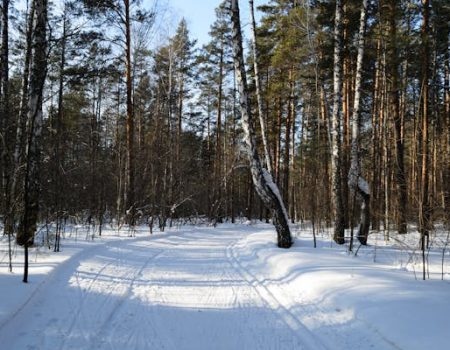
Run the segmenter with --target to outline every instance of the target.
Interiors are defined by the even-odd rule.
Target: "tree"
[[[107,22],[116,24],[123,35],[120,41],[123,43],[123,48],[125,58],[126,108],[126,165],[125,169],[126,177],[125,206],[125,217],[127,222],[130,226],[134,226],[136,217],[135,186],[135,161],[136,157],[135,150],[135,127],[133,105],[133,78],[132,73],[133,69],[132,64],[132,21],[142,22],[153,21],[154,14],[150,11],[143,11],[139,8],[132,12],[132,5],[140,4],[137,0],[116,0],[112,1],[104,0],[83,0],[90,14],[96,16],[107,13],[110,15]]]
[[[1,115],[0,119],[3,124],[1,139],[0,156],[1,158],[0,163],[2,165],[2,177],[5,212],[4,219],[4,234],[8,235],[9,268],[12,272],[11,239],[13,232],[14,221],[13,200],[11,189],[13,174],[13,146],[14,142],[13,133],[13,123],[10,115],[9,74],[9,10],[10,0],[3,0],[2,5],[2,18],[1,22],[2,34],[2,42],[0,59],[1,71],[0,75],[1,87],[1,94],[0,109]]]
[[[39,210],[39,191],[40,187],[39,178],[39,174],[41,161],[40,156],[40,147],[43,119],[43,113],[42,109],[43,99],[43,93],[47,70],[47,39],[46,35],[47,25],[47,0],[35,0],[35,18],[33,30],[33,37],[32,54],[30,76],[27,122],[27,141],[25,159],[26,160],[24,186],[23,213],[19,223],[18,233],[16,239],[19,245],[24,246],[25,252],[25,258],[23,282],[28,283],[28,248],[33,244],[34,234],[36,232]]]
[[[272,167],[272,162],[270,154],[266,128],[266,121],[264,120],[263,101],[262,99],[261,82],[258,59],[258,48],[256,30],[256,25],[254,11],[254,5],[253,0],[249,0],[249,4],[250,8],[252,29],[251,28],[252,36],[252,44],[253,62],[255,78],[256,96],[257,97],[258,113],[261,130],[261,134],[264,148],[264,152],[266,167],[269,173],[273,174]]]
[[[421,111],[421,161],[420,191],[419,212],[419,229],[421,237],[421,245],[423,264],[423,279],[426,279],[426,261],[425,252],[428,245],[428,241],[431,213],[428,184],[429,182],[429,72],[429,39],[428,35],[429,27],[429,0],[422,0],[422,16],[421,39],[423,48],[422,51],[421,84],[422,88]]]
[[[345,232],[344,211],[342,192],[341,169],[341,102],[342,80],[341,74],[342,64],[342,0],[337,0],[336,4],[334,34],[334,56],[333,79],[333,102],[332,125],[331,131],[332,137],[332,183],[333,191],[334,213],[334,234],[333,238],[336,243],[341,244],[345,244],[344,230]]]
[[[389,24],[389,34],[387,60],[387,67],[390,80],[391,80],[389,97],[390,103],[390,111],[394,122],[395,136],[395,142],[396,162],[395,171],[397,188],[398,208],[397,230],[401,234],[407,233],[407,220],[406,216],[407,212],[407,189],[404,160],[404,140],[402,136],[403,125],[403,121],[400,115],[399,94],[399,83],[398,72],[399,62],[397,48],[397,28],[396,21],[398,1],[392,0],[388,0]]]
[[[351,166],[348,177],[349,186],[355,197],[357,193],[362,198],[361,213],[361,218],[357,236],[360,242],[365,245],[366,244],[370,226],[370,199],[369,186],[366,180],[362,177],[360,159],[360,126],[361,122],[360,117],[360,102],[362,90],[361,85],[365,41],[366,23],[367,8],[368,0],[363,0],[362,3],[360,19],[360,25],[358,37],[358,47],[357,62],[355,82],[355,90],[354,103],[352,117],[352,137],[351,160]]]
[[[124,22],[125,30],[125,34],[126,78],[126,95],[127,115],[126,124],[127,146],[127,166],[126,170],[127,186],[126,203],[127,223],[134,227],[135,222],[135,174],[134,127],[133,100],[132,94],[133,84],[132,79],[131,42],[131,30],[130,7],[130,0],[124,0],[124,6],[125,18]]]
[[[270,173],[262,167],[256,145],[255,131],[253,125],[253,120],[249,97],[244,63],[239,9],[238,0],[231,0],[231,12],[232,36],[235,71],[240,98],[240,107],[244,132],[244,141],[246,145],[250,164],[250,169],[256,191],[268,209],[272,211],[274,218],[278,239],[278,246],[281,248],[288,248],[292,245],[292,241],[288,221],[288,216],[280,195],[278,188],[273,181]]]

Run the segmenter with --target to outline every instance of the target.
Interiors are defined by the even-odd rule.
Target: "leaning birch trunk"
[[[43,91],[47,69],[47,41],[46,37],[47,17],[47,0],[35,0],[35,15],[33,29],[33,35],[34,39],[32,44],[33,52],[30,75],[30,81],[27,120],[27,141],[25,153],[26,167],[25,173],[23,201],[23,213],[20,219],[18,231],[16,239],[19,245],[24,246],[25,252],[25,258],[23,282],[28,282],[28,249],[33,243],[34,235],[37,225],[39,206],[39,192],[40,142],[43,120],[42,105],[43,95]]]
[[[341,109],[342,79],[341,75],[342,57],[342,48],[343,44],[342,39],[342,0],[336,0],[336,7],[334,37],[334,58],[333,81],[333,91],[334,89],[331,132],[332,140],[332,154],[331,158],[332,172],[332,183],[334,207],[334,234],[333,238],[336,243],[341,244],[345,244],[345,239],[344,234],[345,230],[344,215],[343,210],[344,210],[342,194],[341,161]]]
[[[253,0],[249,0],[250,11],[251,15],[252,30],[251,31],[252,35],[253,47],[253,59],[256,91],[258,110],[262,138],[264,150],[266,167],[270,174],[273,174],[272,169],[272,163],[269,148],[267,137],[266,124],[264,119],[263,104],[261,89],[261,81],[259,72],[258,55],[258,50],[256,32],[256,23],[254,13],[254,4]]]
[[[233,45],[234,61],[237,82],[240,98],[240,109],[242,117],[242,123],[244,131],[244,140],[247,147],[249,157],[251,174],[256,191],[267,208],[272,211],[274,219],[274,224],[277,230],[278,244],[279,248],[289,248],[292,244],[292,240],[289,226],[287,213],[277,186],[273,181],[270,173],[262,167],[260,159],[257,151],[255,134],[249,100],[247,83],[244,62],[239,9],[238,0],[231,0],[232,41]]]
[[[365,45],[366,16],[368,0],[363,0],[361,11],[358,44],[357,64],[356,71],[355,87],[354,106],[352,116],[352,137],[351,160],[351,167],[349,172],[348,181],[349,186],[353,194],[358,196],[362,199],[360,223],[357,237],[361,244],[366,245],[370,226],[370,195],[368,183],[361,175],[361,168],[359,154],[360,120],[360,107],[361,89],[362,69]]]

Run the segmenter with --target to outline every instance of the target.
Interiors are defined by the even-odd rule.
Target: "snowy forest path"
[[[26,304],[0,331],[1,348],[13,349],[212,349],[311,349],[310,342],[292,329],[283,318],[283,311],[277,310],[280,304],[268,302],[259,289],[250,283],[230,254],[230,247],[245,236],[245,231],[237,231],[232,227],[219,230],[208,228],[187,228],[175,233],[110,242],[75,256],[64,263]]]

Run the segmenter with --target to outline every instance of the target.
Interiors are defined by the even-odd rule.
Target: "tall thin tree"
[[[332,154],[331,158],[332,168],[332,181],[334,208],[334,241],[339,244],[344,244],[345,240],[344,233],[345,229],[344,210],[342,194],[341,163],[342,165],[341,138],[341,126],[342,74],[342,52],[343,48],[342,27],[343,6],[341,0],[336,0],[334,32],[334,55],[333,78],[333,99],[332,122],[331,130],[332,142]]]
[[[28,248],[33,244],[34,236],[36,231],[39,211],[39,201],[40,183],[39,178],[41,158],[40,150],[41,144],[41,136],[43,120],[43,113],[42,109],[44,84],[47,72],[47,38],[46,33],[48,21],[47,16],[47,0],[35,0],[35,16],[33,29],[32,60],[30,74],[30,81],[27,120],[27,141],[25,154],[26,162],[26,166],[23,192],[23,213],[20,219],[16,240],[19,245],[24,246],[25,252],[25,257],[23,282],[28,283]]]
[[[360,105],[362,88],[361,86],[363,62],[364,57],[365,41],[367,10],[368,0],[363,0],[362,3],[360,18],[360,24],[358,36],[358,46],[354,102],[352,117],[352,134],[351,157],[351,165],[348,177],[349,186],[354,195],[358,194],[362,198],[360,225],[358,231],[358,239],[363,245],[367,244],[367,240],[370,224],[370,195],[368,183],[362,176],[361,172],[360,149]]]
[[[256,144],[256,140],[252,113],[250,105],[244,60],[240,19],[240,14],[238,0],[230,0],[231,4],[232,40],[236,78],[239,91],[239,96],[240,108],[244,133],[244,141],[247,148],[250,164],[250,170],[252,175],[254,187],[256,191],[267,208],[271,210],[273,214],[278,238],[278,246],[281,248],[289,248],[292,244],[292,239],[288,222],[288,216],[278,188],[273,181],[270,173],[262,167]]]
[[[399,90],[399,62],[397,46],[397,26],[396,21],[398,2],[397,0],[389,0],[387,9],[389,14],[389,33],[388,48],[387,67],[391,83],[389,97],[390,111],[394,122],[395,136],[395,143],[396,159],[395,174],[397,189],[398,214],[397,217],[397,229],[400,234],[407,233],[407,219],[406,215],[407,199],[407,189],[405,168],[404,159],[404,141],[402,135],[403,125],[403,121],[400,115]]]
[[[2,31],[1,64],[1,119],[3,122],[3,134],[0,140],[2,147],[0,147],[3,165],[2,169],[3,173],[4,205],[5,210],[4,221],[4,233],[8,236],[9,266],[9,270],[12,271],[11,241],[11,237],[13,233],[13,217],[11,189],[13,162],[12,164],[13,146],[12,132],[13,124],[10,114],[9,91],[9,10],[10,0],[3,0],[2,5],[2,12],[1,27]]]
[[[426,261],[425,252],[427,248],[430,223],[430,213],[429,186],[428,184],[429,180],[429,100],[429,36],[429,0],[422,0],[422,18],[421,39],[422,43],[421,82],[422,89],[421,114],[421,157],[420,161],[421,165],[419,211],[419,227],[421,238],[421,245],[423,265],[423,279],[426,280]]]
[[[127,111],[126,128],[127,150],[127,189],[126,198],[127,222],[132,226],[134,225],[135,215],[135,163],[134,140],[134,124],[133,101],[132,63],[131,58],[131,29],[130,6],[130,0],[123,0],[124,4],[125,20],[124,18],[125,34],[126,38],[125,43],[126,69],[126,99]]]
[[[264,114],[263,101],[261,87],[261,79],[259,69],[258,47],[256,29],[256,24],[254,10],[254,0],[249,0],[249,4],[251,17],[252,31],[251,29],[252,37],[252,49],[255,81],[256,93],[258,109],[258,113],[261,131],[261,137],[263,142],[265,161],[267,169],[269,173],[273,174],[272,169],[272,162],[270,154],[268,140],[267,135],[266,122],[264,118]]]

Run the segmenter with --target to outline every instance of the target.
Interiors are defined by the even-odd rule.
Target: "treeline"
[[[215,223],[240,217],[271,219],[253,187],[243,136],[238,84],[233,64],[230,1],[225,1],[216,9],[216,18],[210,29],[210,42],[199,48],[183,19],[165,41],[155,42],[163,13],[157,2],[149,8],[134,0],[103,0],[63,1],[30,0],[18,3],[2,0],[1,83],[1,213],[5,234],[17,234],[19,243],[31,246],[37,222],[54,222],[59,228],[65,220],[76,217],[88,224],[101,226],[105,222],[134,225],[138,223],[159,224],[162,229],[176,218],[203,217]],[[409,223],[417,223],[425,236],[435,223],[449,220],[450,178],[449,1],[346,0],[342,1],[272,0],[257,9],[260,16],[254,39],[248,42],[246,66],[251,100],[259,150],[281,193],[291,221],[310,220],[315,226],[338,226],[334,240],[343,243],[343,229],[359,224],[360,200],[366,200],[371,230],[390,229],[406,234]],[[358,50],[363,43],[364,49],[358,77]],[[353,185],[363,179],[369,185],[356,190]],[[256,94],[255,59],[257,64],[259,103]]]

